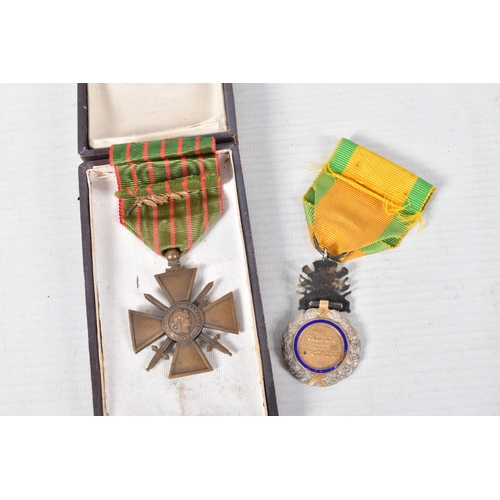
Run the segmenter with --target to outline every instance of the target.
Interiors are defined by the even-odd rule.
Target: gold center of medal
[[[203,317],[201,311],[193,304],[189,302],[178,302],[168,309],[162,323],[163,329],[168,337],[177,342],[185,342],[195,339],[201,333],[203,326]]]
[[[310,367],[317,370],[324,370],[338,365],[343,359],[345,355],[343,338],[336,328],[326,323],[313,323],[302,332],[298,340],[297,348],[300,358]]]

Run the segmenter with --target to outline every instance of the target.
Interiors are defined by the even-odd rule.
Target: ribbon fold
[[[119,190],[115,194],[119,201],[119,221],[137,236],[149,247],[159,255],[172,248],[177,248],[183,253],[189,250],[197,239],[204,233],[223,211],[221,182],[215,139],[211,137],[195,137],[188,138],[113,145],[110,150],[110,164],[114,167]]]
[[[365,148],[343,138],[338,144],[332,155],[303,197],[303,203],[312,243],[315,239],[321,249],[326,248],[330,255],[340,255],[346,253],[345,257],[337,259],[341,262],[396,247],[401,241],[411,227],[422,220],[422,212],[436,188],[414,174]]]

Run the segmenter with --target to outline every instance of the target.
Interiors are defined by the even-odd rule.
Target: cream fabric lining
[[[226,114],[222,84],[150,84],[88,83],[89,126],[89,144],[93,149],[109,147],[113,144],[218,133],[227,130]]]

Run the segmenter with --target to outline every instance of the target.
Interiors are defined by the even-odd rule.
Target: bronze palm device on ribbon
[[[298,305],[302,311],[289,325],[283,336],[283,353],[292,374],[308,385],[329,386],[350,375],[359,361],[360,345],[356,331],[347,319],[339,312],[350,312],[347,269],[337,263],[397,247],[411,226],[422,221],[422,211],[435,190],[433,186],[409,171],[346,139],[341,139],[332,155],[303,197],[303,204],[312,243],[323,256],[322,260],[314,262],[314,269],[304,265],[299,281],[300,293],[304,294]]]
[[[207,284],[195,299],[191,301],[197,268],[183,268],[179,258],[188,251],[223,211],[221,181],[215,139],[207,137],[174,139],[114,145],[110,150],[110,163],[114,168],[118,184],[119,216],[122,223],[156,253],[166,257],[169,267],[165,272],[154,276],[167,300],[168,304],[148,294],[144,296],[158,311],[154,314],[129,310],[129,315],[133,349],[137,353],[156,341],[163,339],[159,345],[151,346],[154,353],[147,368],[149,372],[161,359],[169,359],[168,351],[173,348],[173,359],[170,367],[169,378],[173,378],[202,373],[214,370],[199,345],[205,344],[208,352],[214,349],[231,356],[231,352],[219,342],[220,335],[210,336],[203,328],[238,334],[239,330],[232,291],[212,303],[206,304],[206,297],[214,283]]]

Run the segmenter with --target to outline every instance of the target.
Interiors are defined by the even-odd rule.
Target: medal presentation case
[[[274,415],[278,413],[258,281],[237,138],[234,102],[231,84],[78,84],[78,153],[84,161],[79,168],[82,235],[94,414],[99,415]],[[156,307],[145,299],[145,293],[168,303],[155,277],[167,269],[167,259],[155,253],[119,223],[118,201],[114,194],[118,189],[114,170],[109,161],[109,149],[114,144],[192,137],[209,136],[215,138],[222,190],[223,212],[186,254],[182,256],[181,263],[186,268],[197,268],[192,290],[192,297],[198,296],[209,282],[215,282],[205,298],[210,304],[232,291],[239,328],[239,335],[208,330],[209,335],[220,333],[220,342],[232,353],[230,357],[213,346],[199,344],[214,371],[176,378],[168,378],[173,356],[159,361],[150,371],[146,370],[154,353],[150,346],[135,354],[129,321],[129,309],[153,315]]]

